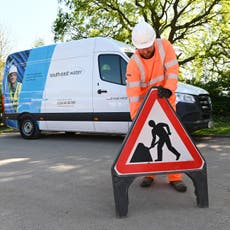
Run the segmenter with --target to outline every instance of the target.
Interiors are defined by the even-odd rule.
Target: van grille
[[[211,99],[209,95],[203,94],[205,95],[199,95],[198,97],[199,103],[200,101],[201,108],[203,112],[210,112],[212,109]]]

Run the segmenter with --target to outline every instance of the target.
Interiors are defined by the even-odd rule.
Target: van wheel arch
[[[26,113],[24,114],[23,114],[19,117],[18,122],[19,129],[21,136],[25,139],[36,139],[40,137],[40,131],[37,123],[33,116],[30,114]]]

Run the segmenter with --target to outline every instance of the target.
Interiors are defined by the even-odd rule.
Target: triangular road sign
[[[202,169],[204,164],[204,160],[196,147],[178,119],[173,109],[165,98],[158,98],[156,89],[151,89],[144,102],[132,126],[123,143],[122,148],[114,164],[114,169],[118,175],[123,175],[161,173],[181,172]]]

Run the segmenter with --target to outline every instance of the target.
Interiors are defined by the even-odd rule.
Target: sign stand
[[[135,178],[136,177],[120,177],[115,174],[117,173],[112,172],[112,177],[114,196],[116,213],[117,217],[123,218],[121,217],[126,217],[128,212],[128,206],[129,202],[128,195],[128,191],[129,187],[132,183]]]
[[[115,206],[116,212],[116,216],[120,218],[127,217],[128,211],[129,198],[128,197],[128,190],[130,186],[134,180],[137,176],[118,176],[114,170],[112,170],[112,177],[113,187]],[[202,170],[197,171],[185,172],[191,179],[193,182],[195,189],[194,193],[195,193],[197,204],[198,207],[203,208],[209,208],[208,192],[207,173],[206,168],[206,164],[205,164]]]
[[[207,173],[207,167],[205,162],[203,169],[199,171],[184,172],[192,179],[195,189],[194,193],[195,193],[196,196],[197,206],[201,208],[208,208],[209,204],[208,197],[208,190]]]
[[[198,207],[205,208],[209,206],[208,195],[207,170],[206,163],[205,161],[183,127],[177,116],[173,109],[165,98],[158,98],[157,94],[157,90],[152,88],[146,96],[144,101],[129,131],[124,140],[120,151],[111,169],[114,197],[116,212],[117,217],[126,217],[128,213],[128,206],[129,202],[128,195],[128,189],[136,177],[150,175],[172,173],[185,173],[193,182],[195,189],[195,194]],[[164,137],[160,137],[161,132],[165,133]],[[156,155],[158,156],[156,160]]]

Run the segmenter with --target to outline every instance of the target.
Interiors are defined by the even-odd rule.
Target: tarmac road
[[[133,182],[129,189],[129,207],[128,218],[116,218],[110,168],[120,149],[123,138],[116,136],[60,135],[49,135],[37,140],[23,140],[18,133],[0,134],[0,230],[135,230],[226,230],[230,230],[230,137],[208,137],[194,140],[206,160],[208,169],[209,204],[209,208],[197,208],[192,181],[185,174],[184,178],[189,190],[183,194],[174,191],[168,184],[165,175],[157,175],[156,182],[152,187],[144,189],[139,186],[141,178],[139,177]]]

